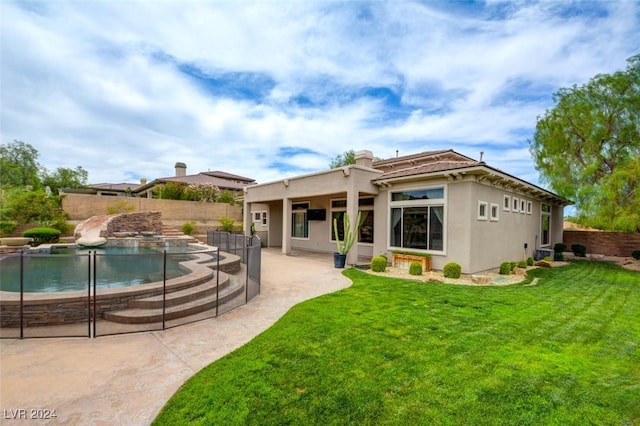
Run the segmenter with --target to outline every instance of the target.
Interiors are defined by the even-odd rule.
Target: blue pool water
[[[93,255],[89,255],[89,250],[75,249],[56,249],[49,255],[23,255],[24,271],[24,292],[57,292],[87,290],[92,280],[93,272],[89,270]],[[114,248],[90,250],[95,253],[96,277],[97,290],[131,286],[163,280],[164,258],[163,252],[153,248]],[[0,290],[16,292],[20,291],[20,256],[10,256],[0,260]],[[193,250],[183,247],[167,248],[167,279],[185,275],[188,271],[181,270],[179,263],[192,258],[185,250]]]

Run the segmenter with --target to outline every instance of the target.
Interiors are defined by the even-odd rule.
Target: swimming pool
[[[95,263],[95,279],[98,290],[134,286],[154,282],[162,281],[164,276],[164,253],[166,249],[166,279],[176,278],[191,273],[189,269],[181,267],[181,263],[194,258],[189,252],[201,252],[203,247],[167,247],[162,249],[147,247],[112,247],[96,250],[72,248],[52,248],[49,254],[31,254],[23,256],[9,256],[0,260],[0,291],[20,292],[20,273],[22,261],[24,293],[47,293],[86,290],[92,282],[93,272],[91,263]]]

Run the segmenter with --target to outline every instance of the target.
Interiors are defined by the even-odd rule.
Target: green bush
[[[443,274],[444,272],[444,277],[458,279],[456,278],[460,278],[461,272],[461,266],[455,262],[451,262],[444,265]]]
[[[556,252],[555,254],[554,252],[553,260],[556,261],[564,261],[564,256],[562,252]]]
[[[566,245],[563,243],[556,243],[554,246],[554,252],[557,253],[561,253],[565,251],[566,249]]]
[[[503,262],[500,266],[500,268],[499,273],[502,275],[510,275],[511,273],[511,262]]]
[[[382,257],[383,257],[388,264],[388,256],[385,254],[383,253],[377,256]]]
[[[181,231],[186,235],[191,235],[198,231],[197,230],[196,225],[194,221],[188,221],[183,223],[181,227]]]
[[[386,269],[387,264],[387,260],[386,257],[382,256],[376,256],[371,259],[371,267],[372,271],[377,272],[384,272]]]
[[[631,254],[634,259],[640,260],[640,250],[633,250]]]
[[[232,232],[234,228],[234,223],[235,223],[234,219],[228,218],[229,217],[224,217],[219,219],[219,222],[223,231],[230,232]]]
[[[571,249],[574,255],[578,257],[586,257],[587,250],[586,246],[585,246],[581,244],[571,244]]]
[[[23,232],[23,237],[28,237],[33,238],[33,245],[36,246],[47,243],[54,243],[58,242],[61,234],[59,230],[51,228],[32,228]]]
[[[513,261],[511,262],[510,263],[511,271],[513,272],[515,269],[517,265],[517,262]]]
[[[544,261],[549,262],[551,261],[551,257],[549,256],[545,256],[543,259]]]
[[[533,256],[532,258],[531,256],[527,258],[526,263],[529,266],[533,266],[535,262]]]
[[[409,267],[409,274],[419,276],[417,275],[422,275],[422,264],[418,262],[411,262],[411,263]],[[459,278],[459,273],[458,276]]]
[[[524,260],[518,262],[517,267],[522,269],[526,269],[527,265],[527,262]]]
[[[14,230],[16,229],[17,225],[17,223],[13,221],[0,221],[0,235],[3,236],[7,236],[11,235]]]

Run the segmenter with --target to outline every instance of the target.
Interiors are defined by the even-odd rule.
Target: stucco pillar
[[[348,176],[349,181],[347,187],[347,201],[346,212],[349,216],[351,221],[351,226],[352,228],[356,226],[359,206],[358,204],[359,200],[359,193],[355,185],[355,180],[352,176]],[[356,264],[358,260],[358,238],[357,235],[352,249],[348,253],[346,261],[347,265]]]
[[[282,234],[282,253],[287,255],[291,254],[291,225],[292,205],[292,201],[288,198],[284,198],[283,201]]]
[[[252,222],[251,211],[251,203],[249,203],[245,201],[244,203],[243,220],[243,225],[244,235],[246,236],[250,236],[251,234],[251,226]]]

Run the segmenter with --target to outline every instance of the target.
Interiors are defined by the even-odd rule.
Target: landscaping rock
[[[484,275],[472,275],[471,278],[473,283],[476,284],[486,284],[491,283],[492,280],[491,277]]]
[[[542,260],[535,263],[535,266],[546,268],[551,268],[552,266],[549,262]]]
[[[526,269],[521,268],[517,267],[519,268],[515,268],[515,271],[514,269],[513,274],[520,276],[522,276],[526,275]]]

